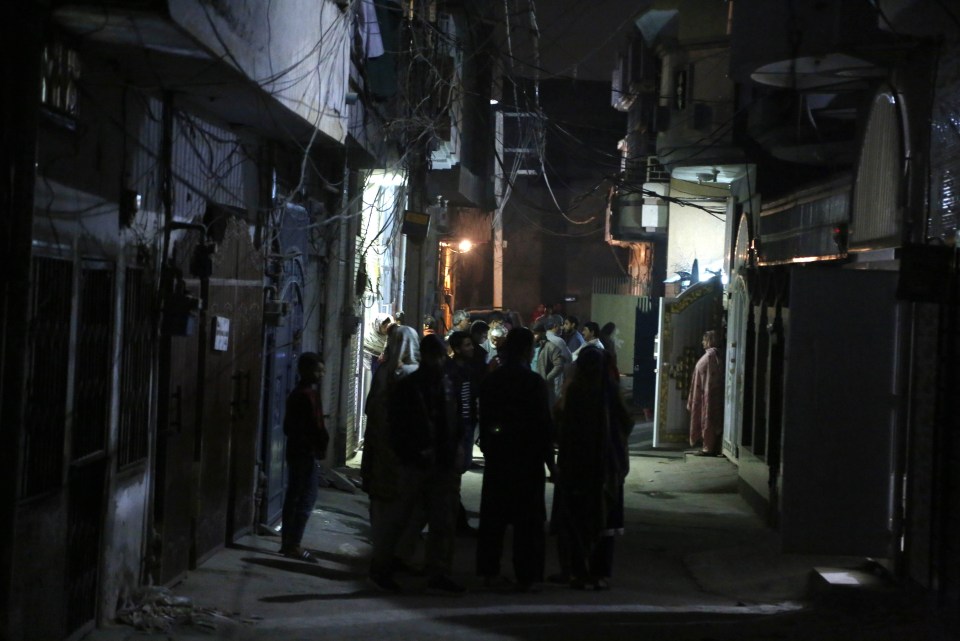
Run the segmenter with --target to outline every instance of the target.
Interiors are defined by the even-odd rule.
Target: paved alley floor
[[[581,591],[546,583],[539,592],[521,594],[485,589],[473,573],[475,539],[457,538],[455,579],[469,586],[466,594],[456,597],[427,594],[424,577],[400,576],[404,592],[393,596],[377,590],[366,578],[369,539],[365,494],[323,488],[303,542],[321,560],[317,566],[279,556],[277,535],[250,535],[217,554],[170,589],[173,595],[193,604],[193,617],[168,631],[137,631],[128,626],[109,626],[91,633],[89,641],[202,638],[302,640],[437,639],[501,640],[622,639],[762,639],[913,640],[950,638],[923,602],[892,588],[864,594],[832,592],[820,598],[810,589],[813,567],[855,568],[862,559],[780,554],[777,533],[766,526],[738,495],[736,467],[724,457],[708,458],[634,448],[626,491],[627,533],[617,541],[612,589],[604,592]],[[462,497],[475,525],[483,470],[479,465],[464,476]],[[558,571],[554,542],[548,541],[547,574]],[[509,547],[503,561],[504,574],[510,574]]]

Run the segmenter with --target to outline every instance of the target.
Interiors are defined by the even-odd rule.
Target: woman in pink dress
[[[701,449],[696,455],[701,456],[716,456],[720,454],[722,445],[724,397],[724,373],[717,331],[709,330],[703,336],[702,343],[705,353],[698,361],[694,370],[687,407],[690,412],[690,431],[689,440],[691,447],[701,443]]]

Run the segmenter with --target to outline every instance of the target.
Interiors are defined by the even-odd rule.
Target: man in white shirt
[[[576,361],[580,353],[585,349],[589,347],[595,347],[599,349],[604,349],[604,346],[599,339],[599,333],[600,331],[598,323],[592,322],[585,322],[581,331],[585,342],[572,354],[572,360]]]
[[[551,406],[555,403],[563,388],[563,380],[565,369],[572,361],[572,356],[564,340],[558,335],[562,322],[560,316],[554,315],[548,317],[542,321],[545,331],[545,340],[537,358],[537,372],[548,382],[549,399]]]

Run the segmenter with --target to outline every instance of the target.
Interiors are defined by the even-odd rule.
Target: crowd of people
[[[495,311],[478,321],[462,310],[454,312],[451,330],[442,336],[433,317],[425,318],[420,333],[385,316],[376,317],[364,345],[373,375],[365,405],[366,425],[361,466],[362,487],[369,496],[372,552],[369,579],[382,590],[399,592],[398,573],[425,574],[429,590],[458,594],[465,589],[450,576],[457,534],[476,535],[476,572],[486,586],[527,592],[547,579],[582,589],[605,589],[612,569],[612,535],[623,527],[622,489],[628,466],[626,441],[633,424],[622,399],[611,337],[603,344],[600,329],[594,322],[581,324],[575,316],[544,315],[529,327],[510,327],[507,318]],[[478,529],[471,528],[459,496],[461,475],[470,469],[475,444],[483,454],[483,476]],[[551,534],[556,535],[560,572],[545,577],[548,515]],[[507,526],[512,526],[512,579],[500,570]],[[553,504],[547,515],[546,482],[554,482]],[[427,531],[422,564],[416,561],[423,530]]]
[[[364,344],[373,378],[365,402],[366,425],[361,466],[362,488],[368,494],[372,552],[369,577],[380,590],[399,592],[398,573],[426,575],[428,590],[457,594],[466,589],[451,576],[457,534],[477,536],[475,571],[487,587],[529,592],[546,579],[578,589],[608,589],[613,567],[613,538],[624,526],[623,486],[629,467],[627,440],[634,424],[621,395],[612,324],[582,323],[573,315],[540,314],[531,327],[511,327],[498,311],[474,321],[466,311],[456,311],[451,330],[442,337],[434,318],[425,318],[421,333],[383,314],[375,318]],[[316,458],[322,458],[327,442],[322,409],[315,387],[323,371],[317,354],[303,354],[299,362],[300,383],[288,399],[285,426],[289,479],[283,514],[283,555],[305,561],[317,561],[299,544],[317,492]],[[460,497],[461,476],[470,469],[476,444],[484,457],[478,529],[471,528]],[[691,425],[691,442],[698,437],[705,453],[715,453],[717,442],[712,403],[690,400],[697,423]],[[704,336],[705,356],[694,382],[697,398],[716,387],[712,372],[716,335]],[[556,537],[559,572],[545,576],[547,533]],[[507,526],[512,526],[512,579],[504,575],[501,567]],[[549,516],[545,500],[548,481],[555,486]],[[424,561],[418,562],[418,548],[426,527]]]

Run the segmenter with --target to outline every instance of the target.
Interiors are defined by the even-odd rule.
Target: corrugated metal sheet
[[[758,260],[760,265],[769,265],[841,258],[845,253],[837,233],[849,222],[851,186],[849,178],[819,186],[766,205],[761,212],[758,235],[760,240]]]
[[[960,211],[960,47],[955,46],[944,52],[940,60],[933,104],[930,148],[931,174],[930,203],[927,238],[951,241],[955,239]]]
[[[868,120],[856,176],[849,234],[850,249],[871,249],[896,246],[900,244],[902,226],[902,209],[899,205],[904,162],[903,130],[897,96],[887,90],[875,96]]]
[[[365,328],[361,325],[360,329],[348,337],[348,352],[344,371],[351,373],[346,388],[348,397],[345,406],[345,452],[347,460],[355,455],[359,447],[362,430],[360,423],[364,418],[361,410],[363,383],[363,365],[362,332]],[[362,250],[363,237],[358,235],[355,241],[354,250],[358,256]],[[353,281],[355,283],[362,260],[355,260],[353,268]]]
[[[182,112],[177,112],[174,121],[173,146],[174,189],[174,217],[182,221],[190,221],[204,214],[208,201],[244,208],[243,165],[245,158],[239,138],[231,132]]]

